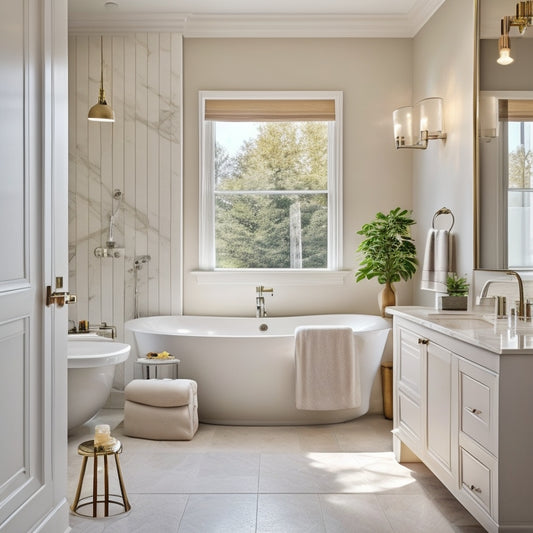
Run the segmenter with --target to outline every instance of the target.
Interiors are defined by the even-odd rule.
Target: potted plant
[[[448,276],[446,281],[447,291],[447,296],[441,296],[441,310],[467,310],[468,304],[468,299],[469,285],[466,276],[458,277],[456,273]]]
[[[404,210],[398,207],[385,214],[378,212],[374,220],[363,225],[357,234],[365,237],[356,250],[363,256],[356,274],[356,282],[376,277],[378,282],[384,286],[378,297],[381,315],[385,315],[385,307],[396,303],[396,297],[392,283],[402,280],[408,281],[415,274],[417,266],[416,249],[414,242],[410,234],[410,226],[416,223],[412,216],[412,211]]]

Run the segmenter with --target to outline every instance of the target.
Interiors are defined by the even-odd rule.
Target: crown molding
[[[69,17],[69,33],[114,33],[137,32],[175,32],[184,33],[187,21],[189,15],[185,14],[167,13],[150,14],[129,13],[119,16],[115,14],[111,15],[79,18]]]
[[[162,13],[142,14],[138,13],[108,14],[100,17],[84,18],[70,17],[68,30],[72,33],[117,33],[137,31],[173,31],[182,33],[186,37],[209,38],[233,37],[260,38],[340,38],[352,37],[373,38],[412,38],[440,6],[445,0],[418,0],[408,15],[291,15],[271,14],[267,15],[191,14]]]
[[[411,22],[411,37],[414,37],[422,28],[426,23],[440,7],[444,2],[446,0],[418,0],[413,6],[408,17]]]

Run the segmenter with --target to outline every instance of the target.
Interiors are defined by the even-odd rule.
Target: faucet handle
[[[273,296],[274,290],[273,288],[268,288],[262,287],[262,292],[271,293],[272,293]]]

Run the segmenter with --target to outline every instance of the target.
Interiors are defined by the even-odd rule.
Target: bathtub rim
[[[131,345],[123,343],[111,341],[94,341],[86,339],[82,341],[71,340],[67,341],[67,365],[69,369],[91,368],[115,365],[122,363],[128,359],[131,351]],[[75,346],[85,352],[92,351],[96,353],[69,353],[71,346]],[[97,353],[99,351],[106,353]]]
[[[355,334],[362,334],[377,331],[392,329],[392,320],[377,315],[349,313],[306,315],[270,316],[260,318],[248,316],[224,316],[202,315],[156,315],[131,319],[124,323],[125,329],[133,333],[140,333],[162,335],[190,337],[222,338],[226,339],[235,338],[261,338],[294,337],[296,327],[319,324],[298,324],[294,326],[293,330],[282,333],[273,333],[269,331],[257,331],[252,334],[244,334],[238,332],[228,333],[215,333],[209,334],[204,331],[172,331],[167,329],[142,326],[149,321],[153,322],[157,320],[164,321],[170,319],[212,320],[225,322],[238,321],[260,324],[271,322],[280,322],[293,319],[304,320],[308,318],[315,320],[322,318],[344,318],[348,317],[353,318],[363,317],[375,323],[368,327],[361,329],[352,328]],[[335,326],[335,322],[320,325]]]

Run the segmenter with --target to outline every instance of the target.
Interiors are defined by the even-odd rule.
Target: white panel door
[[[66,310],[45,307],[45,287],[55,275],[67,276],[66,245],[67,198],[66,45],[66,0],[1,0],[0,5],[0,117],[0,420],[1,428],[0,479],[0,531],[16,533],[34,531],[64,532],[68,526],[68,508],[65,497],[66,439]]]

